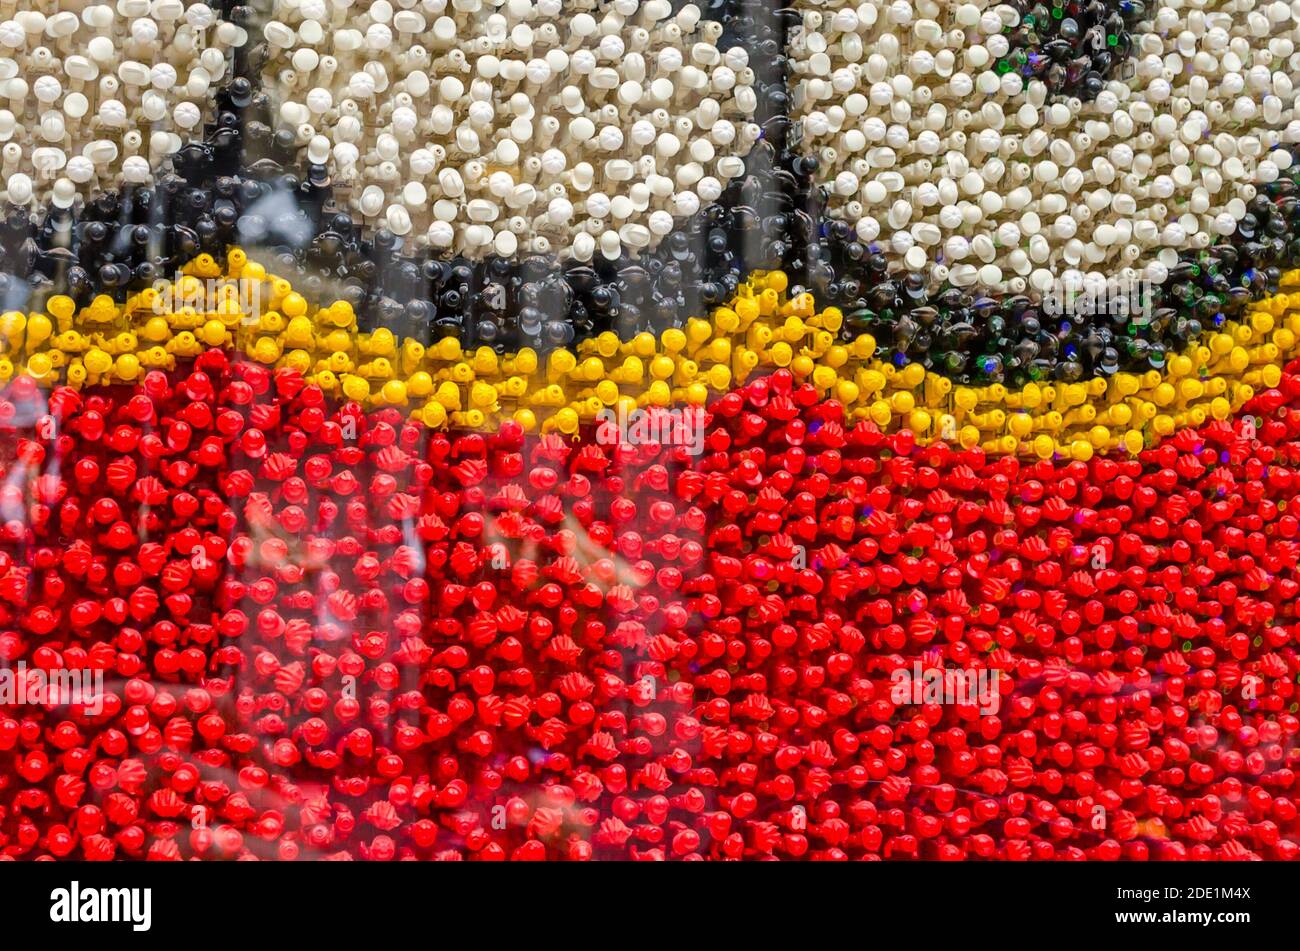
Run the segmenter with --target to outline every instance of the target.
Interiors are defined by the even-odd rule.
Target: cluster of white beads
[[[128,183],[147,183],[164,159],[202,131],[202,124],[210,118],[214,93],[227,78],[229,50],[247,40],[244,29],[220,20],[210,5],[179,0],[116,0],[116,4],[45,3],[46,13],[31,8],[14,11],[12,2],[0,6],[0,143],[0,179],[6,200],[20,205],[48,201],[67,209],[78,199]]]
[[[1044,83],[994,69],[1009,47],[1003,29],[1020,23],[1016,8],[979,0],[796,0],[803,17],[791,40],[795,105],[806,151],[817,156],[833,215],[854,222],[860,241],[878,243],[900,268],[927,273],[931,282],[1005,290],[1046,289],[1065,270],[1161,282],[1181,249],[1201,248],[1234,231],[1259,183],[1273,181],[1290,163],[1289,153],[1274,146],[1300,141],[1292,77],[1299,67],[1300,2],[1277,0],[1161,0],[1135,31],[1132,54],[1093,102],[1048,97]]]
[[[667,0],[360,0],[276,0],[264,31],[270,54],[262,77],[281,128],[293,131],[308,162],[327,166],[335,185],[349,189],[348,203],[369,225],[387,228],[414,243],[469,255],[553,252],[580,260],[649,248],[674,227],[674,220],[719,197],[728,180],[744,172],[744,158],[761,131],[751,121],[757,104],[747,50],[717,48],[722,27],[688,4],[674,14]]]

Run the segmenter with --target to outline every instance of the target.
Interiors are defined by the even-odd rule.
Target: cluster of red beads
[[[18,381],[0,398],[0,662],[103,671],[107,693],[101,712],[66,704],[0,706],[0,854],[6,857],[475,859],[724,858],[1296,858],[1300,826],[1294,788],[1300,525],[1300,366],[1247,408],[1262,419],[1182,432],[1136,458],[1031,463],[880,434],[869,422],[846,427],[842,408],[781,371],[718,400],[707,417],[703,449],[528,436],[510,423],[494,434],[435,434],[391,411],[333,404],[294,374],[238,364],[210,351],[182,375],[150,374],[140,387],[49,394]],[[997,671],[1000,705],[898,701],[892,675],[922,666]]]

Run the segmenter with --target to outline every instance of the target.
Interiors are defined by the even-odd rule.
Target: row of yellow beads
[[[1296,352],[1300,331],[1300,271],[1285,274],[1281,293],[1251,306],[1243,323],[1228,325],[1169,361],[1166,370],[1093,379],[1086,383],[971,387],[958,385],[915,364],[899,368],[875,359],[876,342],[867,334],[845,343],[837,339],[843,316],[833,306],[819,310],[810,294],[787,296],[788,279],[781,272],[757,273],[711,319],[691,318],[684,327],[622,341],[609,332],[544,357],[529,348],[503,358],[488,348],[465,352],[454,338],[426,346],[383,329],[360,334],[352,307],[342,300],[320,308],[236,248],[223,265],[204,254],[191,263],[182,279],[140,292],[120,306],[101,296],[77,314],[70,298],[53,297],[44,314],[11,311],[0,316],[0,381],[21,371],[49,384],[64,378],[74,385],[133,381],[150,368],[168,368],[208,347],[228,347],[263,365],[295,368],[328,392],[373,405],[400,405],[432,427],[489,428],[508,415],[530,430],[574,432],[605,408],[703,403],[760,372],[783,366],[845,405],[852,419],[871,419],[883,428],[908,427],[924,440],[943,439],[1002,453],[1021,451],[1086,459],[1099,450],[1122,446],[1131,451],[1180,427],[1228,416],[1258,389],[1277,385],[1281,364]]]

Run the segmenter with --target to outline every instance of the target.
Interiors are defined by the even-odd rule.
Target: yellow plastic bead
[[[289,320],[285,335],[287,345],[294,348],[309,348],[314,346],[314,329],[310,320],[302,315]]]
[[[8,311],[0,315],[0,334],[12,341],[17,342],[19,337],[23,334],[27,326],[27,318],[21,311]]]
[[[163,368],[168,366],[171,360],[164,347],[156,346],[147,349],[142,352],[140,356],[143,364],[150,368]]]
[[[1143,450],[1144,446],[1144,439],[1141,433],[1136,430],[1131,430],[1123,435],[1123,444],[1125,448],[1130,454],[1135,455]]]
[[[595,347],[597,352],[601,357],[610,358],[617,354],[621,343],[617,335],[609,331],[604,331],[595,338]]]
[[[567,350],[562,349],[552,352],[549,361],[549,372],[552,379],[564,376],[572,372],[576,365],[576,359],[572,353]]]
[[[445,407],[440,403],[435,401],[427,404],[423,409],[421,415],[424,423],[431,428],[436,429],[440,429],[446,424],[447,414]]]
[[[1154,390],[1152,394],[1152,398],[1155,404],[1162,407],[1170,405],[1175,399],[1177,394],[1175,388],[1168,383],[1160,383]]]
[[[534,373],[538,365],[536,352],[530,348],[524,348],[517,353],[515,357],[515,372],[526,375]]]
[[[762,314],[762,301],[751,298],[740,298],[735,303],[734,311],[741,327],[747,327]],[[779,294],[780,290],[775,292]]]
[[[53,325],[46,315],[34,314],[27,319],[26,326],[26,346],[30,349],[49,339],[53,331]]]
[[[930,404],[936,406],[944,404],[952,390],[952,382],[947,378],[931,373],[926,375],[924,383],[926,398]]]
[[[197,256],[191,264],[189,269],[200,277],[209,278],[214,278],[220,275],[221,269],[213,257],[209,254],[204,253]]]
[[[349,375],[344,378],[342,388],[344,396],[348,399],[363,402],[370,396],[370,383],[362,377],[355,375]]]
[[[267,311],[261,315],[258,321],[258,327],[262,332],[274,334],[278,334],[283,332],[286,326],[286,322],[283,316],[277,311]]]
[[[823,358],[824,363],[833,368],[838,369],[847,363],[850,355],[848,349],[839,345],[834,345],[827,349]]]
[[[725,338],[717,338],[709,342],[702,355],[704,359],[722,363],[728,362],[730,360],[732,349],[731,341]]]
[[[611,380],[605,379],[596,384],[596,395],[604,405],[611,405],[620,396],[618,385]]]
[[[598,357],[593,356],[586,359],[579,365],[577,373],[580,378],[587,381],[593,382],[603,379],[605,370],[604,362]]]
[[[899,373],[900,381],[901,385],[910,389],[914,389],[921,385],[926,376],[926,372],[924,367],[917,363],[912,363],[903,368]]]
[[[139,361],[134,354],[124,354],[118,357],[115,364],[114,371],[117,377],[122,380],[128,382],[135,380],[139,374],[140,370],[140,366]]]
[[[685,334],[689,348],[697,348],[713,335],[713,328],[709,321],[693,317],[687,320]]]
[[[73,299],[65,295],[54,295],[47,302],[47,311],[53,317],[59,320],[66,320],[71,318],[75,311],[75,303]]]
[[[553,418],[556,427],[563,433],[570,434],[577,432],[580,425],[580,420],[578,414],[572,409],[566,407],[557,411]]]
[[[139,334],[146,340],[156,342],[166,341],[171,335],[171,328],[163,317],[154,317],[149,319],[141,329]]]
[[[876,343],[873,337],[868,334],[863,334],[856,338],[851,345],[854,355],[861,359],[868,359],[874,356],[876,349]]]
[[[290,319],[305,315],[307,311],[307,302],[303,296],[296,292],[291,292],[286,294],[281,302],[279,309]]]
[[[27,365],[28,370],[33,376],[40,377],[46,376],[52,368],[52,364],[49,356],[44,353],[39,353],[34,355],[28,360]]]
[[[269,365],[279,360],[279,344],[267,336],[260,336],[253,345],[250,357],[261,364]]]
[[[812,381],[815,387],[822,391],[828,390],[834,386],[838,380],[838,376],[832,368],[825,366],[818,366],[813,370],[812,377]]]
[[[97,376],[106,373],[113,365],[112,357],[100,349],[93,349],[84,355],[83,362],[87,371]]]
[[[1114,383],[1117,393],[1122,397],[1127,397],[1137,393],[1141,385],[1140,379],[1136,375],[1125,373],[1117,373],[1113,378]]]
[[[459,410],[461,406],[460,389],[456,384],[450,381],[445,381],[439,385],[434,398],[448,410]]]
[[[631,346],[632,353],[644,359],[652,356],[656,353],[657,347],[657,342],[653,335],[647,332],[643,332],[634,337]]]
[[[88,346],[87,339],[73,329],[54,336],[51,340],[51,345],[56,349],[67,352],[83,352]],[[112,354],[121,353],[119,349],[110,342],[104,344],[105,349]]]
[[[368,342],[368,348],[365,352],[380,356],[393,356],[396,352],[396,340],[391,330],[387,328],[379,328],[370,335]]]
[[[381,387],[381,396],[386,403],[397,405],[404,405],[407,401],[407,389],[404,382],[396,380],[390,380]]]
[[[1088,398],[1087,388],[1080,384],[1074,384],[1066,384],[1062,389],[1060,396],[1066,406],[1078,406],[1083,404]]]
[[[311,357],[306,351],[300,350],[293,350],[282,359],[282,366],[306,374],[311,366]]]
[[[430,374],[424,371],[417,371],[410,376],[406,385],[408,393],[413,397],[420,398],[427,396],[433,391],[433,382]]]
[[[665,380],[672,376],[675,370],[676,365],[672,358],[664,355],[656,356],[651,362],[650,367],[650,376],[657,380]]]
[[[203,325],[198,336],[206,344],[214,347],[219,346],[224,343],[227,331],[225,326],[218,320],[210,320]]]
[[[345,300],[337,300],[331,307],[335,322],[342,328],[346,328],[353,327],[356,322],[356,318],[354,309],[351,303]]]

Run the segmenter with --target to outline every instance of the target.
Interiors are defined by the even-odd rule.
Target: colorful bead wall
[[[257,0],[253,3],[53,0],[36,10],[0,3],[0,858],[110,860],[1115,860],[1294,859],[1300,851],[1300,229],[1299,4],[1245,0],[798,0],[785,9],[749,0]]]

